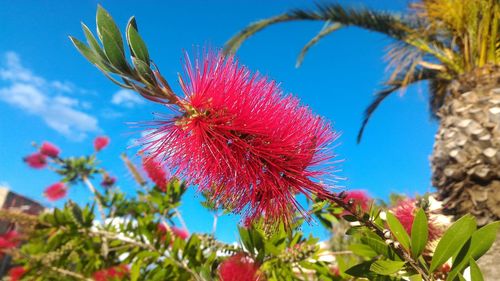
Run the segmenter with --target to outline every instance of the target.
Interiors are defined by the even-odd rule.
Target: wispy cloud
[[[87,102],[83,102],[67,95],[78,91],[82,91],[69,82],[53,81],[49,81],[42,77],[34,74],[33,72],[22,65],[19,55],[14,52],[8,52],[4,54],[4,60],[0,66],[0,80],[6,83],[0,87],[0,100],[32,115],[42,118],[47,126],[67,137],[73,140],[82,140],[90,133],[95,133],[101,131],[99,127],[97,118],[83,111],[90,108],[91,104]]]
[[[136,105],[140,105],[145,103],[143,99],[137,94],[130,90],[122,89],[118,91],[112,96],[112,98],[111,102],[116,105],[119,105],[131,108],[135,107]]]

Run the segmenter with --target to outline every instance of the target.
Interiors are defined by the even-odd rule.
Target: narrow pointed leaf
[[[104,52],[96,39],[93,34],[87,26],[83,23],[81,23],[82,27],[82,29],[86,38],[88,44],[91,49],[97,54],[102,58],[100,59],[106,59],[105,53]]]
[[[149,65],[140,59],[133,57],[132,56],[132,61],[134,65],[135,69],[137,73],[142,79],[144,83],[147,83],[152,85],[156,85],[156,80],[154,79],[154,75]]]
[[[452,280],[456,277],[458,273],[463,271],[469,263],[470,258],[477,260],[489,250],[493,244],[496,239],[499,227],[500,227],[500,222],[493,222],[475,231],[472,235],[468,242],[462,248],[458,254],[454,258],[454,262],[451,270],[448,276],[447,280]]]
[[[401,261],[380,260],[378,260],[371,264],[370,269],[372,271],[378,274],[385,275],[390,275],[395,273],[401,270],[405,264],[407,262]]]
[[[478,260],[482,256],[489,250],[495,241],[497,237],[498,231],[500,227],[500,221],[496,221],[485,226],[474,232],[472,236],[471,247],[471,256],[474,260]]]
[[[97,56],[89,47],[79,40],[71,36],[69,36],[70,39],[79,52],[90,62],[93,64],[98,66],[99,64],[99,59]]]
[[[458,253],[463,246],[472,235],[476,229],[476,222],[474,218],[470,215],[465,215],[457,221],[444,233],[437,246],[433,257],[431,263],[430,267],[430,271],[433,271],[437,268],[443,264],[451,257]]]
[[[104,49],[106,56],[114,68],[124,73],[129,73],[129,68],[127,62],[126,62],[124,53],[122,48],[123,46],[118,44],[110,35],[105,29],[102,41],[103,43]]]
[[[118,27],[115,22],[111,16],[102,6],[98,5],[96,17],[96,22],[98,35],[102,42],[104,38],[109,36],[114,41],[115,41],[118,46],[121,46],[121,51],[124,52],[123,45],[123,41]]]
[[[136,26],[134,16],[129,21],[126,32],[127,37],[127,41],[130,48],[133,56],[141,60],[149,66],[150,59],[146,44],[144,42],[140,36],[135,26]]]
[[[397,218],[391,212],[387,212],[386,214],[387,218],[387,222],[392,233],[397,240],[404,248],[409,249],[410,247],[410,239],[407,232],[406,231],[403,226]]]
[[[428,241],[428,222],[427,217],[423,209],[419,209],[416,214],[414,220],[411,231],[411,253],[414,258],[418,258],[424,250]]]
[[[480,269],[476,262],[472,259],[470,259],[470,274],[471,280],[476,281],[483,281],[484,279]]]
[[[415,274],[417,275],[413,275],[409,277],[409,280],[412,281],[422,281],[422,276],[419,274]]]

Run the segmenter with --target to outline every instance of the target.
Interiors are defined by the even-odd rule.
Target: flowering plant
[[[328,184],[333,177],[331,165],[335,160],[330,144],[338,137],[327,121],[313,113],[293,96],[283,94],[276,83],[239,65],[235,58],[209,52],[192,65],[186,56],[186,75],[179,80],[185,97],[178,96],[150,59],[148,51],[137,30],[135,19],[131,17],[126,30],[126,44],[130,50],[132,65],[127,61],[122,36],[110,15],[102,7],[97,8],[97,32],[101,45],[87,26],[82,25],[88,45],[71,36],[75,47],[109,78],[121,87],[133,89],[146,99],[163,104],[172,110],[173,115],[147,124],[150,133],[142,140],[143,146],[140,152],[144,169],[153,184],[148,184],[132,161],[123,155],[124,163],[139,185],[136,197],[127,197],[116,185],[118,181],[98,165],[97,156],[109,143],[109,137],[97,137],[94,143],[94,153],[90,156],[62,158],[60,148],[44,142],[38,152],[25,158],[27,164],[40,170],[49,165],[61,176],[60,182],[47,187],[45,194],[49,200],[62,199],[69,189],[79,185],[85,185],[93,195],[93,202],[80,207],[69,199],[63,208],[57,208],[38,217],[27,216],[7,210],[4,217],[17,221],[31,221],[31,227],[24,229],[22,237],[13,231],[0,236],[0,251],[10,254],[20,266],[13,269],[10,280],[27,279],[41,276],[45,280],[108,280],[351,280],[359,278],[374,280],[447,280],[463,279],[463,272],[468,266],[473,280],[481,280],[481,273],[476,262],[493,244],[500,223],[493,223],[478,229],[473,216],[465,216],[445,230],[437,224],[424,200],[403,201],[391,210],[374,203],[362,192],[334,192]],[[185,189],[194,184],[207,200],[203,205],[215,212],[219,211],[243,213],[243,222],[239,229],[240,243],[230,245],[219,241],[211,234],[189,233],[178,210]],[[305,237],[299,227],[315,217],[343,241],[334,238],[326,247],[312,236]],[[308,206],[299,205],[296,195],[305,195]],[[92,184],[100,174],[101,187]],[[25,242],[21,249],[15,248],[20,240]],[[171,175],[164,170],[165,165],[171,171]]]

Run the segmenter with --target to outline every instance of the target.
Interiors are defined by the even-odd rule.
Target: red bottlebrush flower
[[[41,169],[45,167],[47,163],[47,160],[45,155],[40,153],[35,153],[25,157],[23,160],[32,168],[39,169]]]
[[[176,226],[168,227],[163,223],[159,223],[157,227],[160,234],[162,234],[162,240],[165,240],[166,238],[165,236],[166,232],[170,230],[171,231],[170,234],[175,236],[183,240],[186,240],[189,236],[189,234],[187,230],[175,227]]]
[[[333,266],[331,269],[331,271],[332,275],[337,277],[340,276],[340,270],[338,266]]]
[[[19,238],[18,232],[12,230],[0,235],[0,251],[12,248],[17,247]]]
[[[263,275],[258,272],[259,267],[255,264],[253,260],[243,254],[237,254],[230,257],[226,260],[221,263],[219,267],[219,276],[221,281],[263,281],[264,279]]]
[[[49,142],[43,142],[40,148],[40,153],[44,155],[49,157],[54,158],[58,157],[59,153],[60,153],[60,149],[56,146]]]
[[[117,266],[112,267],[105,269],[103,269],[94,273],[92,278],[96,281],[116,281],[121,280],[129,273],[129,269],[127,265],[119,265]]]
[[[109,143],[110,141],[109,137],[105,136],[98,136],[100,137],[96,137],[94,141],[94,148],[96,152],[98,152],[105,148]]]
[[[167,174],[160,163],[154,159],[152,158],[143,158],[143,168],[148,176],[155,184],[157,188],[163,191],[166,191],[167,183]]]
[[[416,202],[414,199],[406,199],[399,202],[397,206],[392,210],[394,214],[402,224],[408,234],[411,235],[411,231],[413,223],[417,209]],[[442,228],[436,223],[434,219],[428,217],[428,221],[429,241],[433,241],[441,236],[442,232]]]
[[[176,237],[178,237],[183,240],[187,239],[189,236],[189,234],[187,230],[175,227],[174,225],[171,229],[173,233]]]
[[[144,150],[164,161],[171,170],[199,185],[200,191],[211,191],[212,199],[221,206],[229,206],[237,213],[243,212],[245,217],[255,218],[262,214],[266,220],[281,221],[288,225],[292,216],[298,211],[307,216],[295,198],[295,194],[329,196],[329,190],[317,179],[327,172],[325,167],[320,165],[333,157],[329,145],[337,136],[325,120],[313,114],[309,108],[301,105],[299,100],[291,95],[285,95],[275,82],[269,80],[257,73],[253,74],[245,67],[238,64],[232,57],[226,58],[220,54],[210,54],[193,66],[188,62],[186,66],[187,78],[179,81],[186,96],[184,100],[178,102],[181,113],[177,116],[154,122],[155,130],[143,138]]]
[[[67,192],[67,188],[64,183],[59,182],[52,185],[46,188],[44,192],[45,197],[50,201],[55,201],[60,199],[66,196]]]
[[[16,266],[16,267],[11,268],[8,273],[9,279],[11,281],[17,281],[21,279],[26,272],[26,268],[25,270],[24,267],[20,266]]]
[[[102,186],[106,188],[112,187],[116,182],[116,178],[114,177],[112,177],[106,174],[100,184]]]
[[[353,190],[346,192],[346,195],[344,199],[345,204],[346,203],[352,202],[353,210],[358,210],[358,209],[364,212],[368,211],[370,206],[369,204],[371,200],[371,199],[364,190]]]

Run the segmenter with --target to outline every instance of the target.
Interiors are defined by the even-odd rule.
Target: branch
[[[353,205],[345,202],[338,195],[332,194],[326,199],[328,199],[336,204],[341,207],[355,217],[360,224],[365,226],[378,236],[383,240],[386,241],[387,239],[384,234],[384,231],[378,226],[370,219],[366,220],[363,217],[363,213],[354,210]],[[393,243],[388,244],[394,251],[402,260],[407,262],[425,281],[429,281],[433,280],[427,275],[426,270],[421,267],[420,263],[412,258],[410,254],[405,251],[401,246],[397,246]]]
[[[97,204],[100,215],[101,216],[102,224],[105,225],[106,219],[106,217],[102,203],[100,198],[101,196],[90,181],[88,179],[86,176],[82,176],[82,179],[93,195]],[[109,250],[108,243],[106,238],[103,238],[103,243],[102,252],[104,257],[107,257]]]
[[[150,244],[141,242],[129,237],[115,233],[110,232],[102,230],[93,230],[89,232],[83,231],[92,236],[99,236],[103,238],[115,239],[134,246],[141,248],[159,253],[161,256],[165,256],[163,252],[160,251]],[[188,272],[197,280],[203,281],[203,278],[189,267],[188,265],[181,261],[176,260],[175,258],[171,257],[174,262],[180,267],[184,269]]]

